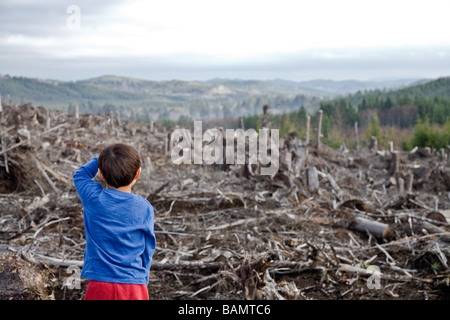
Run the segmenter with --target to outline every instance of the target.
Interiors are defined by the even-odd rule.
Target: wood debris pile
[[[139,151],[142,159],[143,174],[133,190],[150,201],[155,208],[157,247],[153,260],[149,288],[151,299],[448,299],[450,295],[450,167],[446,152],[418,148],[411,152],[379,150],[367,147],[356,150],[333,150],[323,145],[315,146],[289,134],[280,147],[280,170],[273,176],[258,175],[255,168],[241,165],[175,165],[171,161],[167,143],[168,131],[154,124],[126,121],[114,115],[70,114],[27,105],[4,107],[1,115],[0,186],[0,253],[22,259],[39,269],[45,289],[37,285],[35,298],[50,299],[79,299],[83,297],[86,281],[82,279],[80,289],[69,289],[66,282],[68,266],[82,267],[85,242],[82,207],[72,183],[72,175],[77,168],[98,154],[105,145],[118,141],[131,144]],[[0,291],[0,298],[21,298],[2,287]],[[0,286],[11,272],[2,269],[0,273]]]

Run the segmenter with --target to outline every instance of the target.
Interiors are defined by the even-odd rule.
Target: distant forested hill
[[[288,86],[300,87],[306,90],[315,90],[318,92],[327,92],[328,94],[332,93],[341,95],[345,95],[355,93],[359,91],[361,92],[373,90],[396,89],[402,88],[410,85],[424,81],[423,79],[406,79],[384,80],[371,81],[349,80],[342,80],[338,81],[334,80],[320,79],[296,82],[279,79],[269,81],[271,82]]]
[[[396,125],[402,127],[407,127],[414,126],[418,119],[423,119],[427,118],[431,123],[444,124],[450,117],[450,77],[444,77],[396,90],[376,90],[368,92],[352,94],[345,98],[345,102],[358,110],[360,114],[367,110],[376,110],[381,124],[384,125]],[[324,107],[333,110],[335,105],[345,103],[340,99],[328,102]],[[365,119],[361,119],[363,123]]]
[[[82,112],[109,112],[113,110],[128,118],[157,119],[166,119],[177,120],[181,118],[216,118],[259,114],[264,104],[270,105],[273,113],[283,113],[295,110],[302,106],[311,112],[319,107],[321,101],[331,99],[344,92],[355,92],[375,85],[371,83],[352,81],[331,81],[321,80],[306,82],[298,82],[283,80],[266,80],[214,79],[207,81],[154,81],[110,75],[79,81],[63,81],[7,76],[0,76],[0,95],[14,103],[28,102],[54,109],[66,110],[76,103]]]
[[[380,90],[362,91],[344,96],[319,102],[319,107],[323,112],[322,132],[325,142],[335,147],[340,145],[344,140],[351,141],[354,137],[354,126],[356,122],[365,138],[378,137],[381,146],[389,141],[396,140],[397,145],[402,145],[405,149],[414,145],[441,147],[450,146],[450,77],[444,77],[435,80],[423,81],[413,85],[394,90]],[[307,111],[303,108],[280,115],[271,115],[271,121],[274,127],[280,129],[280,134],[296,131],[302,136],[304,134]],[[261,121],[261,115],[256,116],[249,116],[244,119],[247,126],[257,128]],[[311,114],[311,123],[317,123],[317,112]],[[314,130],[310,133],[314,136]]]
[[[299,107],[299,102],[308,107],[317,107],[320,100],[317,96],[318,91],[279,85],[261,81],[230,80],[217,82],[211,81],[153,81],[108,75],[91,79],[73,82],[68,82],[5,76],[0,77],[0,93],[3,99],[7,99],[14,103],[21,103],[28,102],[54,109],[66,109],[76,103],[80,108],[80,112],[108,112],[112,110],[119,111],[124,117],[138,118],[169,119],[176,120],[182,117],[201,118],[231,116],[238,116],[260,112],[263,103],[281,106],[280,111],[288,111]]]

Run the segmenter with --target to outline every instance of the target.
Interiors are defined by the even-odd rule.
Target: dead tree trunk
[[[356,151],[359,151],[359,139],[358,126],[358,122],[355,122],[354,126],[355,134],[355,147]]]
[[[439,151],[439,155],[440,159],[441,162],[445,162],[446,158],[447,158],[446,155],[445,151],[442,147]]]
[[[320,148],[321,138],[321,131],[322,125],[323,111],[321,110],[319,110],[319,116],[317,129],[316,140],[316,148],[318,149]]]
[[[49,110],[47,108],[46,111],[46,126],[45,124],[46,130],[50,129],[51,125],[51,115]]]
[[[116,113],[117,123],[120,128],[121,126],[121,122],[120,113],[117,111]]]
[[[243,119],[243,117],[240,117],[239,120],[239,124],[241,129],[245,131],[245,127]]]
[[[297,145],[293,148],[289,150],[292,156],[292,169],[294,173],[294,176],[298,177],[299,176],[301,171],[305,166],[307,162],[308,154],[308,147],[306,146]]]
[[[115,125],[114,122],[114,113],[112,110],[110,113],[110,120],[111,130],[114,130]]]
[[[168,151],[170,143],[170,140],[169,142],[167,135],[164,139],[164,152],[163,152],[166,157],[168,155]]]
[[[5,145],[4,136],[2,130],[2,125],[3,109],[1,103],[1,96],[0,98],[0,142],[2,150],[3,150],[7,147]],[[6,173],[10,174],[9,173],[8,160],[8,156],[6,152],[4,155],[4,162]]]
[[[408,193],[412,193],[413,191],[414,174],[411,172],[410,172],[407,177],[406,184],[406,192]]]
[[[307,179],[308,187],[309,191],[313,193],[317,193],[319,189],[319,183],[317,171],[316,167],[309,167],[307,170]]]
[[[79,118],[79,109],[78,104],[75,104],[74,107],[74,116],[76,120],[77,122]]]
[[[150,128],[149,129],[151,133],[154,133],[154,121],[150,121]]]
[[[327,178],[330,184],[335,192],[339,192],[340,190],[340,188],[334,179],[329,172],[328,174],[327,172]]]
[[[51,179],[43,169],[40,163],[37,159],[35,159],[35,163],[38,169],[44,177],[45,179],[51,187],[56,194],[60,194],[60,191],[55,185]]]
[[[164,155],[166,156],[170,155],[171,147],[171,133],[169,132],[164,139]]]
[[[392,154],[390,166],[390,175],[393,176],[399,171],[400,163],[400,156],[398,152],[392,152]]]
[[[305,145],[307,146],[309,145],[310,135],[310,117],[308,114],[306,117],[306,130],[305,141]]]
[[[373,151],[376,151],[378,149],[377,142],[377,138],[374,136],[371,137],[371,142],[369,146],[369,149]]]
[[[144,161],[144,168],[148,179],[149,178],[151,177],[151,173],[153,172],[154,168],[151,160],[150,157],[146,157]]]
[[[267,128],[268,126],[268,113],[269,107],[268,105],[264,105],[263,108],[263,113],[262,124],[262,128]]]
[[[389,152],[392,154],[394,151],[393,141],[389,141]]]
[[[398,190],[399,188],[399,193],[402,195],[404,195],[405,191],[405,182],[403,178],[401,177],[400,176],[397,180]]]

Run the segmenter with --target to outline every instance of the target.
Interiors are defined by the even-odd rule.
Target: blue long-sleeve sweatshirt
[[[77,170],[73,176],[74,184],[82,203],[84,210],[84,218],[86,245],[84,255],[84,265],[80,276],[87,279],[107,282],[133,284],[148,284],[149,274],[152,258],[156,245],[156,239],[154,233],[154,210],[150,203],[142,197],[134,194],[120,191],[112,188],[104,189],[101,184],[92,180],[96,175],[98,170],[98,156]]]

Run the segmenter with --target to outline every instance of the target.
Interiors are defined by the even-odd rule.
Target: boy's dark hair
[[[129,145],[121,143],[114,143],[104,148],[101,152],[98,159],[98,167],[107,183],[109,185],[115,188],[129,185],[133,180],[137,172],[141,165],[140,157],[136,149]]]

